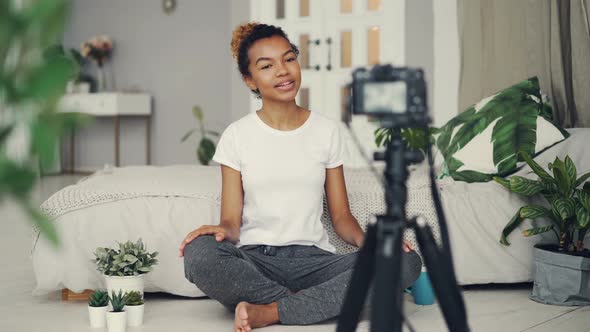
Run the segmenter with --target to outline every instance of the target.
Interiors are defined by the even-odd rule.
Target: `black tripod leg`
[[[421,249],[426,267],[442,312],[450,332],[465,332],[469,331],[463,297],[455,279],[452,266],[445,264],[449,261],[444,258],[435,240],[430,227],[426,224],[421,225],[414,224],[415,233]]]
[[[401,267],[401,248],[403,228],[404,224],[401,222],[387,222],[384,217],[378,222],[377,237],[377,245],[375,251],[375,271],[374,284],[375,290],[371,312],[371,331],[382,332],[380,331],[402,332],[402,310]]]
[[[360,314],[363,308],[374,273],[375,262],[373,257],[376,243],[376,224],[368,224],[364,245],[360,250],[354,268],[341,312],[338,321],[337,332],[354,332],[358,324],[360,318]]]

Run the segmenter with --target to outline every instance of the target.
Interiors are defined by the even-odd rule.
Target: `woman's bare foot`
[[[278,309],[278,304],[274,302],[270,304],[262,305],[257,305],[246,302],[241,302],[236,306],[235,313],[234,330],[237,332],[248,332],[252,329],[269,325],[274,324],[279,322]]]

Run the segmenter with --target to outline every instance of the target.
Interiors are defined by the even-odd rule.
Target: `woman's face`
[[[286,39],[279,36],[272,36],[272,37],[261,39],[255,42],[248,51],[250,76],[245,77],[245,81],[249,88],[253,90],[259,89],[262,99],[286,102],[294,100],[301,84],[301,72],[297,57],[290,44]]]

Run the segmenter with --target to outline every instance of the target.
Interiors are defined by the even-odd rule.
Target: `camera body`
[[[396,67],[388,65],[375,65],[372,69],[358,68],[352,73],[353,79],[351,85],[352,95],[348,102],[349,114],[360,115],[368,115],[379,120],[381,127],[396,128],[427,126],[430,121],[427,115],[428,111],[426,93],[426,85],[422,69],[406,67]]]

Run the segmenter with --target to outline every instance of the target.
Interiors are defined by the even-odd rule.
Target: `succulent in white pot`
[[[144,311],[145,303],[142,294],[136,291],[131,291],[125,294],[127,299],[125,309],[127,313],[127,320],[128,326],[141,326],[143,323]]]
[[[141,239],[135,243],[128,241],[124,243],[118,243],[120,249],[116,249],[101,247],[97,248],[94,254],[97,266],[97,270],[104,274],[106,287],[109,293],[120,290],[123,292],[136,291],[143,294],[144,290],[144,282],[143,275],[152,271],[154,266],[158,263],[157,256],[158,252],[148,253]]]
[[[90,325],[93,328],[100,328],[106,326],[106,314],[109,301],[109,297],[107,292],[103,290],[97,290],[91,294],[88,301],[88,309]]]
[[[120,290],[117,294],[113,291],[109,298],[112,310],[107,312],[106,319],[108,332],[125,332],[127,327],[127,312],[124,310],[126,302],[126,297]]]

